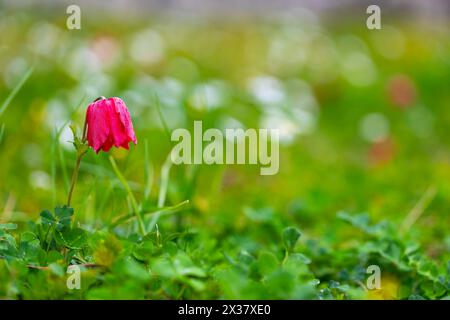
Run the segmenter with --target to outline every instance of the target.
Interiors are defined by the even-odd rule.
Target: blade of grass
[[[51,173],[52,195],[52,200],[54,205],[56,205],[56,180],[57,154],[60,147],[58,142],[61,134],[64,128],[68,123],[68,121],[62,125],[59,129],[54,128],[54,133],[52,141],[50,154],[51,156]],[[65,183],[66,191],[68,190],[68,183],[69,185],[67,173],[63,168],[63,178]],[[59,159],[61,162],[61,155],[59,155]]]
[[[5,124],[2,124],[0,130],[0,144],[2,141],[5,129]]]
[[[409,230],[413,225],[421,216],[429,205],[435,196],[437,192],[437,188],[433,185],[429,187],[406,217],[403,221],[400,227],[400,233],[403,234]]]
[[[10,104],[11,102],[20,90],[27,80],[31,75],[34,69],[32,66],[25,74],[14,88],[7,97],[3,103],[0,108],[0,118],[2,115],[6,110]]]
[[[144,159],[145,165],[144,169],[145,181],[146,181],[144,191],[144,195],[143,204],[147,202],[151,193],[153,185],[154,177],[153,170],[153,166],[149,157],[148,150],[148,140],[145,140],[144,151]]]
[[[168,186],[169,182],[170,170],[172,166],[172,160],[171,162],[170,152],[169,154],[161,169],[161,177],[160,188],[158,198],[158,202],[157,207],[159,208],[163,208],[164,206],[167,194]],[[157,213],[152,217],[152,219],[150,222],[148,230],[152,230],[154,226],[155,226],[159,219],[160,215],[161,214]]]
[[[141,215],[144,216],[159,214],[160,216],[163,215],[172,214],[181,211],[185,206],[189,204],[189,200],[186,200],[174,206],[170,206],[162,208],[153,208],[156,210],[146,210],[145,212],[141,212]],[[133,213],[118,217],[116,220],[111,223],[110,228],[113,228],[119,225],[127,222],[132,219],[136,218],[137,217]]]
[[[158,196],[158,201],[157,206],[160,208],[164,207],[165,201],[166,201],[167,193],[169,182],[170,171],[172,164],[168,157],[161,168],[161,177],[160,188]]]
[[[115,161],[112,157],[113,156],[108,156],[114,171],[117,177],[122,184],[126,191],[128,195],[131,202],[134,214],[135,214],[138,221],[138,224],[141,235],[144,236],[146,233],[145,226],[140,212],[135,198],[127,181],[117,166],[117,165]]]
[[[161,182],[159,194],[158,199],[158,207],[161,208],[164,206],[167,194],[168,187],[169,181],[170,170],[172,166],[172,160],[171,162],[170,152],[169,154],[161,169]]]

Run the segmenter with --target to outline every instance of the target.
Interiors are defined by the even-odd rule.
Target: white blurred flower
[[[298,134],[308,134],[313,132],[316,126],[317,122],[317,116],[311,112],[307,111],[308,110],[298,109],[297,108],[292,110],[292,117],[295,122],[297,125]]]
[[[176,108],[181,107],[181,102],[185,89],[184,85],[178,80],[174,78],[168,77],[164,77],[160,82],[160,86],[157,92],[161,102],[161,104]]]
[[[60,134],[59,138],[59,142],[62,147],[67,150],[72,151],[74,150],[73,140],[74,140],[72,131],[69,124],[68,124],[66,125],[65,125]]]
[[[201,83],[195,86],[189,100],[193,107],[199,110],[209,110],[216,109],[222,106],[225,102],[225,98],[224,85],[219,81],[211,81],[206,83]]]
[[[69,119],[69,111],[66,106],[63,102],[57,99],[53,99],[48,102],[47,106],[46,115],[46,123],[49,128],[53,130],[53,129],[62,127]]]
[[[58,42],[58,38],[60,37],[61,31],[59,28],[54,25],[47,22],[40,22],[30,28],[28,35],[28,44],[31,50],[40,54],[50,56],[56,49]]]
[[[164,77],[166,78],[161,79],[161,83],[164,88],[169,92],[178,96],[179,96],[183,93],[184,89],[184,87],[182,83],[178,80],[174,78],[168,77]]]
[[[151,29],[147,29],[138,33],[132,38],[130,46],[130,56],[137,62],[143,64],[154,64],[160,62],[164,58],[165,52],[165,47],[164,42],[161,36],[157,31]]]
[[[283,114],[277,113],[275,114],[268,114],[264,116],[261,121],[260,127],[267,129],[275,129],[279,130],[279,135],[280,143],[287,145],[291,144],[299,133],[300,132],[298,124],[292,119]]]
[[[277,78],[270,76],[258,76],[250,79],[249,83],[249,87],[250,91],[255,98],[261,103],[266,106],[270,106],[270,107],[282,104],[285,99],[285,93],[282,86],[281,82]]]
[[[73,50],[69,56],[67,60],[64,59],[63,63],[67,63],[64,67],[73,77],[79,80],[83,79],[88,75],[99,73],[101,69],[101,63],[98,57],[93,50],[86,47],[78,47]]]
[[[389,128],[389,122],[387,118],[383,114],[377,113],[371,113],[366,115],[361,119],[359,129],[360,127],[360,134],[363,139],[369,142],[376,142],[381,141],[388,137],[390,129]]]
[[[51,178],[49,174],[44,171],[41,171],[37,170],[39,171],[34,171],[30,173],[29,180],[30,184],[33,188],[38,189],[42,189],[46,190],[50,189],[51,185]]]

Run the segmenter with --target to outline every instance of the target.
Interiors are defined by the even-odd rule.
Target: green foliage
[[[450,289],[449,267],[441,268],[420,252],[419,245],[400,240],[389,223],[383,222],[373,225],[366,215],[351,215],[339,212],[338,217],[364,232],[367,239],[350,247],[336,251],[320,242],[309,240],[305,243],[299,243],[301,233],[294,225],[282,229],[280,236],[283,241],[269,250],[264,248],[236,248],[230,243],[219,244],[209,237],[207,232],[161,234],[158,230],[139,237],[135,232],[125,237],[108,230],[92,232],[73,226],[73,208],[64,206],[55,208],[53,213],[46,210],[42,212],[38,223],[29,223],[26,231],[17,233],[17,225],[10,223],[0,225],[0,276],[8,279],[0,288],[0,294],[12,298],[68,298],[79,297],[91,299],[170,299],[190,298],[265,299],[355,299],[372,297],[363,287],[367,278],[365,268],[375,261],[388,276],[381,279],[396,292],[394,298],[408,299],[442,299],[448,296]],[[91,267],[82,272],[82,290],[70,290],[65,287],[66,269],[71,264]],[[47,282],[53,288],[52,292],[37,290],[35,286],[42,286]],[[374,298],[393,298],[382,291],[376,291]],[[230,253],[217,254],[220,248]],[[14,282],[15,292],[9,289]],[[8,277],[15,270],[13,279]]]
[[[300,231],[297,228],[293,227],[289,227],[285,229],[284,228],[282,236],[284,244],[287,251],[291,252],[294,248],[297,242],[301,235]]]

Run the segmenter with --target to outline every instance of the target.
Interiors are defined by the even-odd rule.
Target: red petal
[[[106,112],[106,107],[105,100],[101,100],[92,103],[89,105],[86,118],[88,131],[87,134],[88,144],[97,152],[101,149],[106,140],[107,140],[110,133],[110,127],[108,117]]]
[[[126,106],[124,102],[119,98],[115,97],[116,98],[112,98],[114,102],[115,108],[116,113],[119,115],[119,119],[122,124],[126,134],[129,141],[133,141],[134,144],[137,144],[137,140],[135,134],[129,111]]]
[[[103,151],[108,152],[111,148],[113,145],[113,141],[111,137],[110,135],[103,145],[102,148]]]

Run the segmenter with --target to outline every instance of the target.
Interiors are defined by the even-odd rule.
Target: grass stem
[[[143,219],[136,200],[134,196],[128,183],[119,169],[115,161],[112,156],[108,156],[114,171],[117,177],[120,181],[125,189],[131,202],[131,205],[134,213],[137,219],[138,223],[139,230],[142,236],[145,236],[146,232],[145,225],[143,221]]]
[[[80,168],[81,161],[84,154],[79,154],[77,155],[76,164],[73,173],[71,182],[69,190],[67,202],[67,206],[69,206],[70,207],[72,196],[77,179],[79,170]]]

